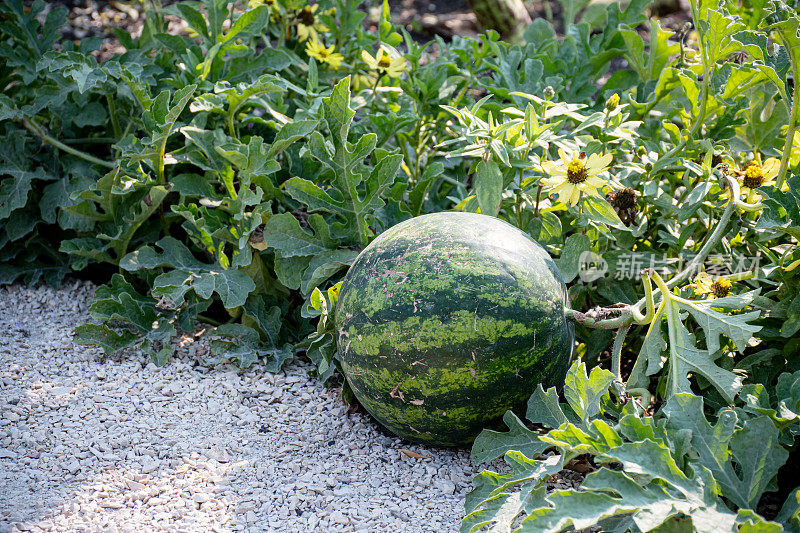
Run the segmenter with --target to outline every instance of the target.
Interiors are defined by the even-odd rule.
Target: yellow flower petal
[[[605,186],[607,182],[604,180],[596,176],[589,176],[586,181],[585,183],[594,187],[599,188]]]
[[[777,158],[771,157],[766,160],[762,165],[762,174],[765,179],[771,179],[776,177],[779,171],[780,167],[780,162]]]
[[[555,186],[566,182],[565,178],[553,177],[546,177],[540,179],[540,184],[547,186]]]
[[[613,158],[612,154],[609,153],[602,156],[595,154],[590,155],[586,164],[587,170],[592,169],[604,169],[609,166]]]
[[[543,164],[543,169],[549,174],[554,177],[565,178],[567,174],[565,169],[561,166],[557,166],[553,164],[554,165],[545,168]]]
[[[558,200],[565,203],[568,203],[575,189],[573,185],[567,182],[558,190]]]
[[[377,63],[375,59],[368,51],[364,50],[362,50],[361,55],[363,61],[371,68],[375,68],[375,67]]]
[[[582,182],[584,183],[579,184],[579,188],[584,192],[585,192],[594,196],[599,196],[598,188],[594,185],[587,182]]]
[[[586,168],[587,176],[596,176],[605,172],[608,170],[607,167],[602,167],[600,168]]]
[[[570,199],[570,204],[571,206],[575,206],[578,202],[580,198],[581,192],[579,188],[577,187],[573,187],[573,191],[571,196]]]
[[[558,193],[570,185],[568,181],[563,181],[550,189],[548,192],[550,194]]]

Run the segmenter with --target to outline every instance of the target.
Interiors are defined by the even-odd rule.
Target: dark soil
[[[143,2],[131,0],[58,0],[47,3],[45,12],[57,7],[68,8],[67,24],[61,30],[64,39],[77,42],[87,38],[104,38],[102,46],[95,54],[100,61],[125,50],[113,34],[115,27],[135,37],[141,33],[145,17]],[[479,33],[478,23],[466,0],[391,0],[390,5],[394,22],[403,26],[417,39],[424,42],[438,36],[448,42],[453,36],[474,37]],[[656,0],[650,10],[651,14],[659,18],[663,27],[676,30],[689,20],[689,9],[687,0]],[[545,18],[550,20],[558,32],[564,31],[561,16],[561,5],[558,1],[534,0],[525,2],[532,18]],[[363,4],[365,10],[374,12],[381,4],[380,0],[367,0]],[[169,33],[179,33],[183,28],[180,20],[170,20]],[[644,26],[640,30],[644,39],[649,39],[649,28]],[[161,0],[162,5],[173,4],[175,0]]]
[[[140,36],[145,19],[143,4],[139,1],[121,0],[57,0],[48,2],[40,17],[44,17],[52,9],[64,6],[68,11],[66,23],[60,30],[63,39],[77,43],[86,38],[101,38],[104,42],[94,54],[98,61],[102,61],[114,55],[125,51],[114,34],[115,28],[136,37]],[[169,24],[169,33],[178,33],[185,27],[180,20],[167,17]],[[162,7],[171,4],[176,0],[161,0]]]

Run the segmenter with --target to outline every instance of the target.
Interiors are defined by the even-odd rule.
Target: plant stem
[[[220,326],[222,323],[212,318],[199,314],[198,314],[196,318],[200,322],[206,323],[211,325],[214,326]]]
[[[678,393],[676,374],[677,359],[676,355],[683,346],[676,334],[677,329],[677,325],[680,321],[678,314],[678,310],[672,300],[668,297],[664,297],[661,302],[664,307],[664,313],[667,318],[670,356],[668,359],[670,367],[667,375],[672,379],[668,379],[667,387],[672,389],[670,394],[665,396],[669,397]],[[663,294],[669,291],[667,286],[658,274],[654,274],[654,281],[657,287]]]
[[[236,132],[234,121],[234,115],[233,113],[229,113],[227,119],[228,117],[228,123],[229,135],[235,139],[238,139]]]
[[[118,142],[122,138],[122,134],[120,126],[117,115],[116,108],[114,100],[110,94],[106,92],[105,95],[108,104],[109,114],[111,119],[114,136]]]
[[[423,126],[421,118],[418,118],[416,126],[416,144],[417,144],[415,152],[415,171],[414,176],[415,180],[420,181],[420,169],[422,137],[422,130]],[[419,113],[416,108],[417,108],[416,103],[414,103],[415,112],[416,111],[418,115]]]
[[[690,131],[690,135],[693,139],[701,128],[707,110],[708,90],[710,82],[710,69],[708,53],[703,41],[703,37],[698,27],[698,40],[697,42],[700,53],[703,73],[703,79],[701,83],[701,91],[700,100],[701,106]],[[701,20],[700,15],[696,8],[697,3],[690,1],[692,14],[693,23],[697,29],[697,22]]]
[[[702,127],[706,112],[707,107],[708,93],[709,75],[704,58],[703,63],[703,79],[701,87],[701,106],[690,131],[690,135],[693,139]]]
[[[719,241],[727,229],[728,223],[735,209],[735,202],[729,202],[712,233],[701,248],[697,255],[693,257],[684,270],[669,280],[666,284],[667,287],[672,288],[686,279],[703,263],[711,251]]]
[[[619,329],[613,343],[611,356],[612,358],[612,372],[618,381],[622,382],[621,371],[621,353],[625,338],[630,328],[630,324],[626,324]]]
[[[522,229],[522,192],[521,188],[523,179],[523,174],[524,170],[520,168],[519,175],[519,181],[520,185],[516,193],[517,212],[518,218],[518,227]]]
[[[732,282],[743,281],[754,278],[756,274],[751,270],[747,270],[747,271],[730,274],[725,276],[721,276],[722,279],[726,279]]]
[[[31,120],[23,117],[22,122],[24,127],[39,137],[45,142],[60,150],[85,160],[105,167],[111,169],[117,166],[113,163],[102,160],[91,155],[71,147],[61,142],[47,134],[43,128]]]
[[[540,197],[543,186],[540,183],[537,188],[536,203],[535,205],[534,216],[538,216],[539,210]]]
[[[785,180],[789,162],[794,135],[794,133],[797,129],[797,124],[796,117],[800,109],[800,89],[795,86],[790,110],[789,123],[781,161],[781,165],[776,180],[776,187],[780,190],[783,185]],[[789,44],[782,34],[778,33],[785,49],[790,50]],[[795,73],[795,84],[797,84],[797,72],[800,71],[800,65],[793,65]]]
[[[383,74],[379,74],[372,89],[372,100],[370,110],[373,114],[375,111],[375,107],[377,96],[377,88],[383,76]]]
[[[439,177],[445,182],[446,182],[454,186],[464,186],[464,183],[461,182],[456,180],[455,179],[448,176],[440,175]]]
[[[64,139],[62,142],[69,145],[72,144],[109,144],[113,143],[117,140],[112,137],[85,137],[81,138],[76,138]]]
[[[454,107],[460,105],[461,100],[471,85],[472,78],[470,77],[465,84],[463,88],[459,92],[451,105]]]
[[[642,407],[647,406],[651,403],[652,399],[651,393],[645,388],[632,388],[626,390],[630,396],[635,396],[639,395],[644,399],[641,403]]]

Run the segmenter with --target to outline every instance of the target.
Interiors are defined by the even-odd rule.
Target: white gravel
[[[463,512],[463,500],[476,469],[466,451],[425,448],[382,435],[364,414],[347,414],[344,403],[307,374],[309,366],[295,360],[279,375],[270,375],[257,365],[242,374],[228,367],[207,368],[198,363],[205,347],[203,339],[184,338],[177,358],[164,368],[157,368],[139,354],[100,363],[98,349],[76,346],[71,341],[71,329],[85,321],[94,286],[75,281],[63,289],[10,287],[0,289],[0,531],[318,531],[457,531]],[[410,458],[402,449],[425,456]]]

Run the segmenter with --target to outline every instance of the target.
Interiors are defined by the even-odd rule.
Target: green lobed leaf
[[[129,271],[167,267],[173,269],[159,275],[154,279],[153,295],[157,297],[165,296],[172,307],[176,308],[183,303],[185,293],[192,289],[202,298],[210,298],[214,292],[219,295],[224,306],[229,309],[244,305],[248,295],[255,287],[253,280],[238,269],[224,269],[218,264],[208,264],[196,259],[185,245],[173,237],[164,237],[155,244],[163,251],[159,253],[148,245],[126,255],[120,262],[120,268]]]
[[[668,427],[679,429],[690,429],[692,433],[691,443],[698,456],[696,464],[708,469],[720,485],[725,496],[742,508],[753,508],[788,457],[788,452],[782,448],[778,441],[778,430],[768,417],[761,417],[745,421],[743,427],[737,429],[737,416],[731,408],[719,411],[717,425],[711,426],[703,413],[703,399],[690,394],[678,394],[669,399],[663,408],[667,418]],[[736,470],[733,461],[739,466]]]
[[[527,403],[526,418],[532,422],[540,424],[550,428],[557,428],[568,421],[559,403],[559,398],[555,387],[551,387],[545,392],[541,384],[539,384]],[[573,366],[569,371],[571,372],[577,367]]]
[[[614,375],[610,371],[595,366],[587,376],[585,363],[576,360],[567,374],[564,390],[564,395],[569,405],[585,426],[601,411],[601,399],[608,391],[614,380]]]
[[[544,481],[561,469],[563,465],[561,455],[552,455],[541,461],[529,458],[517,451],[510,451],[503,456],[505,461],[510,468],[510,472],[501,474],[488,470],[480,472],[473,480],[475,487],[466,497],[465,501],[466,521],[473,522],[479,517],[482,526],[499,521],[495,516],[487,516],[486,512],[481,510],[482,506],[498,497],[504,498],[509,496],[509,490],[522,485]],[[474,522],[467,531],[476,531],[480,526]]]
[[[503,415],[503,421],[510,430],[506,432],[500,432],[487,429],[483,430],[474,441],[471,451],[472,460],[476,463],[485,463],[502,456],[509,451],[518,451],[528,457],[535,458],[550,446],[539,440],[539,434],[528,429],[524,424],[510,409]]]

